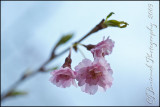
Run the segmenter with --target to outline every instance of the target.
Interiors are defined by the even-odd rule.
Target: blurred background
[[[7,90],[16,81],[17,81],[26,69],[35,70],[49,58],[50,53],[57,41],[64,35],[70,33],[74,33],[74,38],[64,45],[59,47],[56,53],[60,52],[69,46],[74,42],[78,40],[92,29],[97,24],[111,12],[116,13],[109,18],[121,21],[126,21],[130,25],[123,29],[111,27],[93,34],[82,42],[84,44],[95,44],[101,41],[103,37],[107,38],[108,36],[115,41],[115,46],[111,55],[105,57],[110,64],[113,71],[113,77],[114,79],[112,87],[105,92],[98,92],[94,95],[90,95],[82,92],[80,88],[76,88],[73,86],[65,89],[59,88],[49,82],[51,76],[49,72],[45,73],[40,73],[26,81],[17,88],[17,90],[23,90],[28,92],[28,94],[24,96],[19,96],[7,99],[2,102],[3,107],[10,105],[17,106],[19,105],[24,106],[49,106],[53,105],[58,106],[84,106],[82,105],[91,106],[96,106],[100,105],[102,106],[135,105],[149,105],[146,101],[146,96],[145,91],[149,84],[149,71],[145,64],[146,64],[146,54],[149,50],[149,32],[146,27],[152,22],[158,26],[154,29],[155,37],[153,41],[158,45],[154,49],[154,54],[153,86],[155,94],[155,101],[152,105],[159,105],[159,51],[159,2],[135,1],[109,1],[105,2],[99,1],[65,1],[61,2],[55,1],[13,1],[2,1],[1,4],[1,94]],[[79,52],[75,53],[73,50],[72,55],[72,66],[73,70],[78,63],[82,61],[83,57]],[[67,52],[60,57],[50,63],[48,67],[60,66],[64,63],[64,59],[68,54]],[[151,22],[148,18],[148,4],[153,4],[153,14],[154,16]],[[85,53],[85,56],[93,61],[92,54],[82,47],[78,47]]]

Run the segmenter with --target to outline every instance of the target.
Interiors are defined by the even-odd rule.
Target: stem
[[[102,21],[97,25],[87,34],[78,41],[77,43],[79,43],[86,38],[93,33],[94,33],[104,28],[103,25],[104,19],[102,19]]]
[[[60,56],[66,52],[71,48],[69,47],[67,48],[63,51],[57,55],[54,55],[54,52],[56,48],[56,45],[53,49],[53,50],[49,59],[36,70],[29,75],[25,75],[25,72],[20,79],[14,83],[11,87],[6,93],[7,94],[3,94],[1,98],[1,103],[2,101],[3,100],[5,99],[10,96],[7,96],[8,94],[14,90],[23,82],[25,82],[23,81],[30,77],[32,77],[38,73],[39,72],[43,72],[44,71],[44,67],[51,61]],[[92,30],[79,40],[76,42],[74,43],[79,43],[90,35],[104,28],[105,28],[107,27],[103,27],[104,18],[99,24],[95,26]]]
[[[1,101],[7,98],[9,94],[10,93],[15,90],[17,86],[19,86],[22,82],[26,80],[26,78],[32,77],[33,76],[39,72],[32,72],[32,74],[28,76],[27,75],[26,77],[24,73],[21,78],[12,85],[9,89],[6,94],[2,94]]]
[[[71,57],[72,45],[69,50],[69,56],[67,57],[70,57],[71,59]]]
[[[78,48],[78,49],[83,57],[86,58],[84,54],[80,48]]]

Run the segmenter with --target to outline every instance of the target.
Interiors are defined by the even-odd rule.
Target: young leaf
[[[69,41],[73,36],[73,34],[70,34],[66,35],[62,36],[62,37],[57,44],[56,47],[58,47],[58,46],[63,44]]]
[[[61,38],[55,46],[52,51],[50,59],[51,58],[52,60],[55,56],[55,51],[57,48],[59,46],[69,41],[73,36],[73,34],[67,34],[69,35],[65,35],[61,37]]]
[[[124,28],[129,24],[127,22],[114,20],[110,20],[108,21],[107,21],[106,25],[109,26],[123,28]]]
[[[106,19],[102,25],[104,28],[111,26],[111,27],[115,27],[124,28],[128,25],[129,25],[127,22],[114,20],[107,20],[110,16],[111,18],[111,15],[115,13],[111,12],[107,17]]]
[[[9,93],[8,92],[7,97],[17,96],[20,95],[26,95],[28,93],[24,91],[13,91]]]
[[[107,16],[106,21],[112,14],[116,14],[113,12],[112,12]]]

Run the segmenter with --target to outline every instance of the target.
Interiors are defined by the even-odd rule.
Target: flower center
[[[59,76],[61,79],[68,80],[70,77],[71,76],[60,74]]]
[[[92,79],[96,79],[97,77],[102,76],[102,72],[95,73],[95,71],[93,70],[91,70],[90,73]]]

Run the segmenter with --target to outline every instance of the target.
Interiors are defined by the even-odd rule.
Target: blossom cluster
[[[51,76],[50,81],[58,87],[60,87],[64,88],[69,87],[72,85],[75,85],[73,86],[77,87],[77,85],[75,81],[76,79],[78,82],[78,86],[81,87],[81,90],[92,95],[96,93],[98,89],[102,88],[105,92],[106,90],[106,89],[110,88],[112,84],[113,78],[112,76],[113,72],[111,68],[109,63],[105,60],[105,55],[108,55],[112,53],[112,50],[114,46],[114,41],[113,41],[108,37],[106,40],[104,39],[99,43],[96,45],[85,45],[85,46],[93,55],[94,61],[92,61],[89,59],[84,59],[75,67],[75,71],[71,69],[71,65],[72,59],[71,61],[70,55],[66,58],[65,62],[61,68],[52,72],[51,71],[52,78]]]

